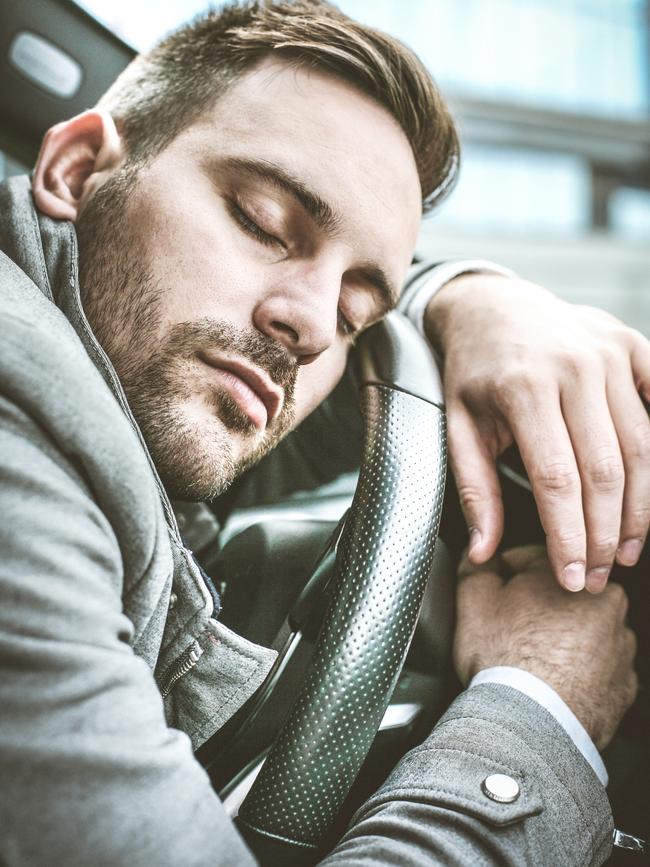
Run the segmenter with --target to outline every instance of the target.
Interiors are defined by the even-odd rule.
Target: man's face
[[[340,379],[354,335],[393,306],[414,249],[421,209],[418,175],[407,138],[387,111],[341,80],[277,60],[266,60],[236,83],[203,117],[182,133],[149,164],[138,170],[119,168],[84,204],[78,222],[81,294],[89,321],[116,369],[164,483],[174,497],[202,500],[216,495],[319,404]]]

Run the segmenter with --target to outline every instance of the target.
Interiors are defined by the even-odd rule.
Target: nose
[[[284,274],[282,280],[275,283],[256,304],[253,315],[253,321],[256,328],[280,343],[302,364],[310,363],[331,346],[336,336],[341,274],[334,268],[317,270],[313,268]]]

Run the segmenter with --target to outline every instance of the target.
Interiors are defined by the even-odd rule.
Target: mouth
[[[273,382],[268,374],[261,369],[239,359],[235,359],[216,353],[202,352],[197,355],[201,361],[212,369],[221,386],[237,404],[242,411],[259,430],[263,430],[279,416],[284,402],[284,391],[282,387]]]

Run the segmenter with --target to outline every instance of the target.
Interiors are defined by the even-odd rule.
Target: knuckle
[[[478,397],[482,397],[488,389],[488,383],[487,378],[483,375],[473,373],[467,375],[458,386],[458,403],[461,407],[465,405],[473,406]],[[453,412],[455,402],[450,401],[447,410],[450,422],[454,415]]]
[[[585,474],[586,480],[592,487],[606,491],[615,490],[623,486],[624,480],[624,469],[622,461],[619,456],[612,453],[606,453],[588,462],[585,467]]]
[[[637,651],[638,645],[637,637],[633,630],[629,629],[625,629],[625,638],[627,647],[628,659],[633,660],[636,655]]]
[[[617,531],[607,535],[602,533],[596,537],[590,536],[589,541],[590,559],[596,567],[608,565],[606,562],[600,562],[601,559],[607,560],[612,559],[619,543],[619,536]]]
[[[584,559],[585,537],[584,528],[579,526],[571,527],[564,526],[554,531],[552,543],[554,551],[558,549],[563,552],[565,557],[568,557],[567,562]],[[571,556],[572,551],[576,556]]]
[[[544,383],[543,377],[528,365],[518,364],[513,364],[499,373],[496,377],[494,385],[495,393],[500,398],[502,402],[508,405],[518,403],[523,396],[528,396],[532,393],[538,394],[543,387]]]
[[[577,491],[580,487],[580,478],[576,467],[567,461],[555,460],[546,463],[531,472],[531,480],[534,486],[547,493],[563,495]]]
[[[612,600],[618,604],[621,604],[625,601],[627,601],[627,595],[621,584],[617,582],[612,582],[608,584],[605,592]]]
[[[638,692],[639,686],[639,681],[637,673],[633,670],[632,670],[626,682],[626,695],[625,697],[628,707],[633,704]]]
[[[643,347],[650,347],[650,340],[640,331],[624,323],[621,323],[624,337],[629,341],[629,346],[636,347],[638,346]]]
[[[573,349],[570,348],[565,350],[559,355],[558,360],[564,373],[573,378],[583,377],[585,376],[592,377],[598,374],[603,365],[600,355],[585,349],[581,349],[577,348]]]
[[[480,505],[484,505],[486,501],[492,500],[497,496],[495,492],[478,487],[469,483],[461,483],[458,484],[458,494],[461,502],[464,506],[469,507]]]
[[[612,606],[612,607],[616,608],[625,616],[629,604],[627,595],[624,589],[620,583],[613,581],[609,582],[602,595],[602,597],[607,599]]]
[[[650,503],[642,503],[644,504],[632,506],[626,509],[625,520],[625,532],[621,535],[624,537],[638,535],[643,536],[650,523]]]
[[[619,615],[622,621],[625,622],[629,611],[629,599],[626,593],[623,590],[622,595],[619,604]]]

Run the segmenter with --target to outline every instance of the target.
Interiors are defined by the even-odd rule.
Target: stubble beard
[[[126,167],[119,171],[99,189],[85,207],[76,225],[79,248],[79,278],[83,308],[95,335],[116,370],[130,406],[163,483],[171,497],[188,500],[209,500],[224,492],[238,475],[260,460],[293,426],[297,365],[277,343],[254,329],[242,330],[225,320],[207,319],[177,323],[161,336],[163,300],[169,290],[157,279],[134,239],[138,235],[129,230],[128,197],[137,182],[137,169]],[[266,371],[275,382],[284,388],[284,403],[280,414],[267,428],[263,436],[230,395],[220,389],[208,386],[197,354],[209,349],[245,358]],[[188,406],[198,400],[202,403],[201,426],[192,423]],[[234,438],[249,445],[235,455]]]

